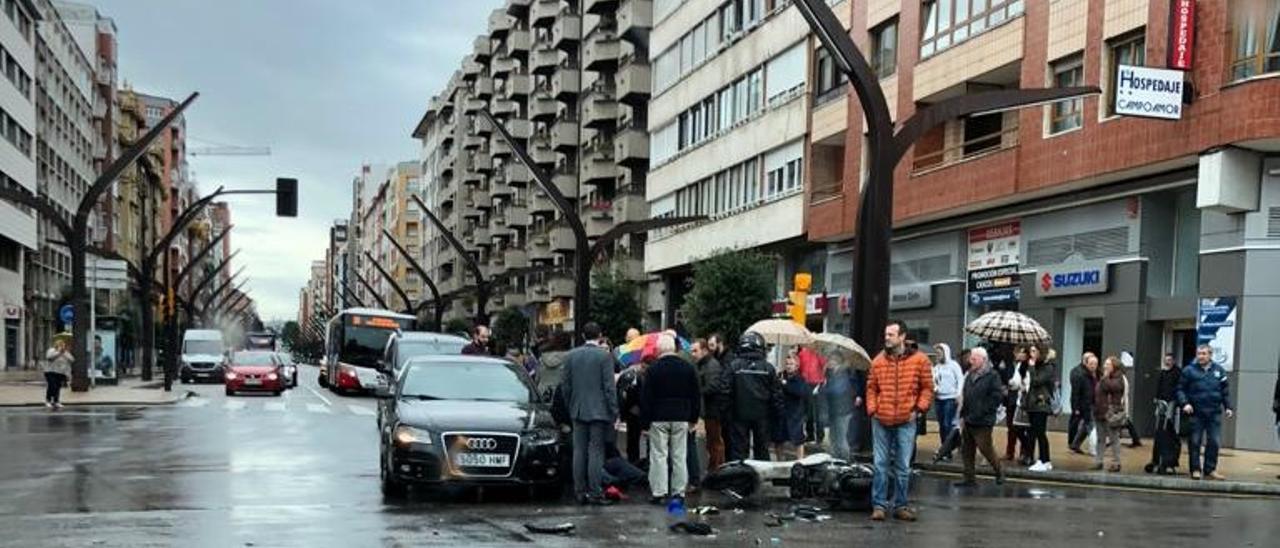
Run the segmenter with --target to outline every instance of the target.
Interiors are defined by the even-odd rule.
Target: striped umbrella
[[[1034,319],[1024,314],[1013,311],[994,311],[982,315],[966,326],[965,331],[975,336],[989,341],[1016,344],[1046,344],[1052,341],[1047,331]]]

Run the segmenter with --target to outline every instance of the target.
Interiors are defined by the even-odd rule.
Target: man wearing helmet
[[[728,367],[723,370],[730,390],[729,399],[730,403],[729,416],[731,442],[727,450],[727,457],[730,461],[751,458],[758,460],[770,460],[769,450],[770,434],[769,429],[771,418],[782,411],[782,389],[775,367],[765,359],[766,344],[762,336],[753,332],[746,332],[740,339],[738,349]]]

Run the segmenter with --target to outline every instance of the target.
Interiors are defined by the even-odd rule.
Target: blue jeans
[[[1193,472],[1202,471],[1206,474],[1216,471],[1221,435],[1221,413],[1195,413],[1192,417],[1190,440],[1188,453],[1190,459],[1189,470]],[[1202,469],[1200,457],[1202,443],[1204,447],[1204,460]]]
[[[852,413],[846,414],[834,414],[830,415],[830,437],[829,441],[832,455],[837,458],[848,460],[850,456],[849,436],[851,428]]]
[[[958,403],[956,399],[938,399],[934,401],[934,406],[940,428],[939,435],[941,443],[945,444],[948,437],[956,425],[956,417],[958,409]]]
[[[915,443],[916,421],[912,421],[896,426],[885,426],[873,418],[872,423],[873,434],[874,470],[872,489],[872,502],[874,507],[886,510],[894,510],[906,507],[910,482],[910,465]],[[894,501],[891,507],[888,502],[888,492],[890,473],[894,481]]]

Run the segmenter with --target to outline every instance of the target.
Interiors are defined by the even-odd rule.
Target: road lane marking
[[[316,403],[307,403],[306,406],[308,411],[312,413],[333,414],[328,406]]]
[[[310,386],[307,386],[308,390],[318,398],[323,401],[326,406],[332,405],[330,401],[318,391],[314,388]]]
[[[246,402],[239,400],[227,400],[224,405],[224,409],[230,411],[238,411],[246,407]]]
[[[375,416],[376,412],[372,409],[371,409],[353,404],[349,404],[348,406],[352,413],[356,415],[367,416]]]
[[[284,412],[286,409],[286,404],[283,402],[269,402],[264,405],[264,409],[267,411],[278,412]]]

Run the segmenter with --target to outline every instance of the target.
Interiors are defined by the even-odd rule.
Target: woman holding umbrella
[[[47,385],[45,403],[46,407],[53,409],[60,409],[64,406],[60,402],[60,392],[63,385],[65,385],[71,372],[71,367],[74,359],[69,350],[71,336],[64,333],[54,336],[53,345],[46,353],[46,359],[43,366],[43,370]]]

